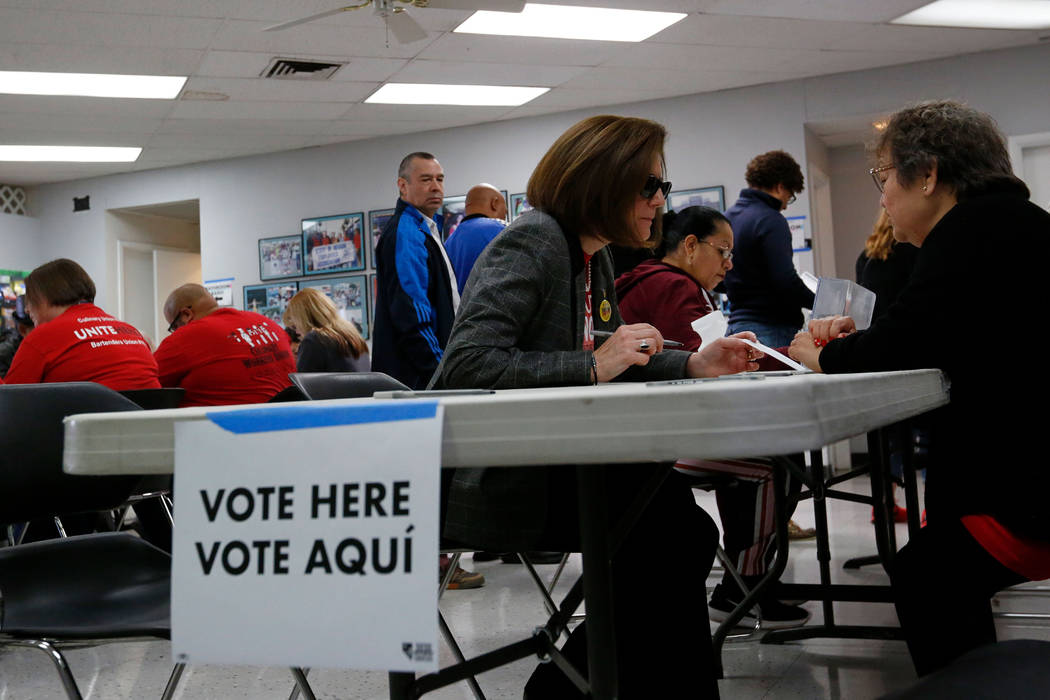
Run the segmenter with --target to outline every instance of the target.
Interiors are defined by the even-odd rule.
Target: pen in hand
[[[612,336],[614,332],[595,330],[592,334],[597,338],[607,338]],[[676,341],[664,339],[662,344],[666,347],[683,347],[683,343]]]

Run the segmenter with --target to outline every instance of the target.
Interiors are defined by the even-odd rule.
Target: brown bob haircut
[[[602,115],[587,118],[572,126],[558,138],[541,159],[529,179],[526,196],[529,204],[555,218],[563,229],[575,235],[586,234],[598,235],[616,245],[633,248],[640,247],[629,219],[655,159],[663,165],[666,130],[660,123],[640,118]],[[653,234],[643,247],[656,247],[660,240],[660,215],[654,221]]]
[[[46,263],[34,269],[26,279],[26,295],[31,304],[38,305],[42,302],[52,306],[69,306],[82,302],[94,303],[96,291],[94,282],[84,269],[73,260],[62,258]]]

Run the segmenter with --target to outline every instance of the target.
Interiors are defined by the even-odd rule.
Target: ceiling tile
[[[155,134],[235,134],[243,132],[312,135],[328,133],[328,127],[333,121],[329,119],[318,119],[312,120],[302,119],[292,120],[270,119],[220,119],[192,118],[190,119],[166,119],[154,130]]]
[[[229,21],[220,29],[211,45],[213,49],[270,53],[279,56],[306,54],[322,54],[347,57],[366,56],[393,58],[410,58],[417,54],[439,35],[435,32],[426,39],[404,46],[391,39],[387,48],[385,34],[373,26],[361,27],[321,24],[310,24],[293,27],[283,31],[263,32],[269,22],[241,21]]]
[[[866,2],[835,0],[701,0],[697,9],[712,13],[822,20],[865,22],[884,22],[897,17],[930,2],[930,0],[881,0],[877,2]]]
[[[391,77],[397,82],[537,86],[556,86],[585,72],[587,68],[583,66],[524,66],[519,64],[442,61],[415,59]]]
[[[0,42],[61,44],[107,46],[131,46],[157,48],[206,49],[216,32],[223,24],[224,20],[200,18],[178,18],[78,12],[74,10],[50,11],[31,11],[0,7]]]
[[[614,57],[627,46],[621,42],[579,41],[560,39],[546,39],[456,34],[446,34],[435,41],[419,53],[418,57],[424,59],[472,62],[513,63],[526,66],[535,65],[589,66],[598,65]]]
[[[169,100],[137,99],[113,99],[107,98],[0,94],[0,112],[33,113],[53,114],[58,113],[93,115],[109,115],[121,117],[146,117],[163,118],[175,106],[176,102]]]
[[[35,44],[0,42],[0,65],[5,70],[56,72],[118,73],[136,72],[140,74],[165,75],[191,75],[204,57],[204,51],[194,49],[99,46],[83,46],[68,44]]]
[[[251,78],[191,78],[187,83],[184,91],[195,91],[228,95],[231,101],[329,102],[358,102],[374,92],[380,83],[335,82],[319,80],[302,80]],[[183,98],[183,102],[194,101]]]
[[[195,118],[212,119],[232,118],[237,119],[331,119],[339,117],[346,109],[347,105],[340,103],[313,103],[246,101],[213,102],[209,101],[180,101],[171,112],[172,119],[191,119]]]
[[[659,33],[653,40],[656,44],[705,44],[722,46],[801,49],[816,49],[828,47],[832,42],[847,42],[849,38],[865,31],[868,25],[858,23],[712,14],[695,14]]]
[[[687,71],[776,71],[790,61],[813,52],[801,49],[769,48],[700,45],[696,46],[645,43],[622,52],[606,63],[602,67],[635,67],[639,68],[659,66],[667,70],[655,75],[650,74],[649,80],[666,78],[668,72]]]

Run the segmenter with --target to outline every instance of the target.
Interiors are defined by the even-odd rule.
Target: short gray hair
[[[405,156],[400,163],[398,171],[398,178],[403,178],[408,179],[408,175],[411,169],[412,163],[415,159],[432,160],[436,160],[436,158],[433,154],[426,152],[414,152]]]
[[[995,182],[1009,182],[1025,186],[1013,173],[1005,139],[994,120],[988,115],[955,101],[943,100],[920,103],[901,110],[894,114],[878,139],[874,150],[876,157],[888,155],[896,171],[896,179],[907,188],[936,163],[938,182],[953,187],[957,201],[964,201]]]

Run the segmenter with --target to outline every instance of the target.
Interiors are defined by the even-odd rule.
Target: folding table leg
[[[608,519],[606,473],[603,466],[577,466],[577,474],[580,509],[579,513],[585,599],[587,608],[588,677],[591,688],[591,697],[600,700],[616,698],[618,694],[615,630],[612,617],[613,607],[611,577],[611,559],[610,544],[606,526]]]

